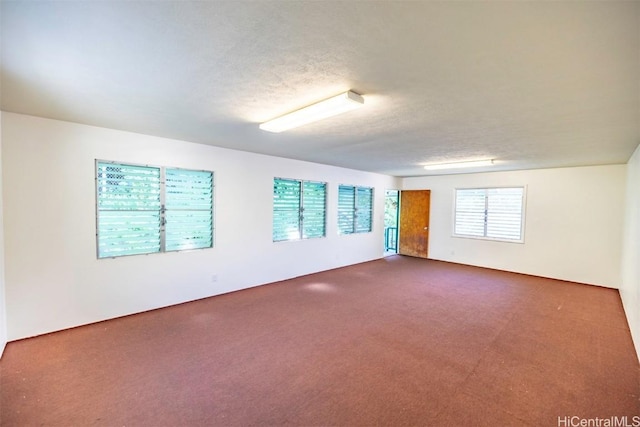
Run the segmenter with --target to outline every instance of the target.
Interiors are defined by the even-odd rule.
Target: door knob
[[[428,230],[428,227],[424,227],[424,230]]]

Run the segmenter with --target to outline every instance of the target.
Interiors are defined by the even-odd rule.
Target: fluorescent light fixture
[[[360,107],[364,104],[364,100],[362,96],[351,91],[346,92],[276,118],[263,123],[259,127],[264,130],[277,133],[340,114]]]
[[[429,170],[444,170],[449,169],[468,168],[475,167],[490,166],[494,164],[493,159],[485,159],[487,160],[467,161],[460,162],[446,163],[434,164],[424,165],[424,169]]]

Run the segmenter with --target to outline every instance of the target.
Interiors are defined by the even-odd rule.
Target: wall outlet
[[[211,281],[212,283],[216,283],[218,280],[218,276],[217,274],[213,274],[212,276],[211,274]]]

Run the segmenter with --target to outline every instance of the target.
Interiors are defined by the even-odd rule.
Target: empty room
[[[636,1],[107,1],[0,0],[0,426],[86,426],[407,425],[444,426],[640,426],[640,2]]]

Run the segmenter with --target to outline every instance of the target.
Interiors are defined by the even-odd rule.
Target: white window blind
[[[458,236],[522,242],[523,238],[524,196],[524,187],[510,187],[506,188],[456,189],[455,206],[454,235]]]
[[[282,241],[324,237],[326,233],[326,183],[275,178],[274,183],[273,206],[273,226],[272,237],[274,242]]]
[[[368,232],[372,231],[373,189],[368,187],[359,187],[344,185],[340,185],[338,189],[338,228],[339,234],[347,234]]]
[[[96,198],[97,208],[96,217],[97,257],[102,258],[211,247],[213,243],[213,172],[196,171],[124,164],[104,161],[96,161]]]

